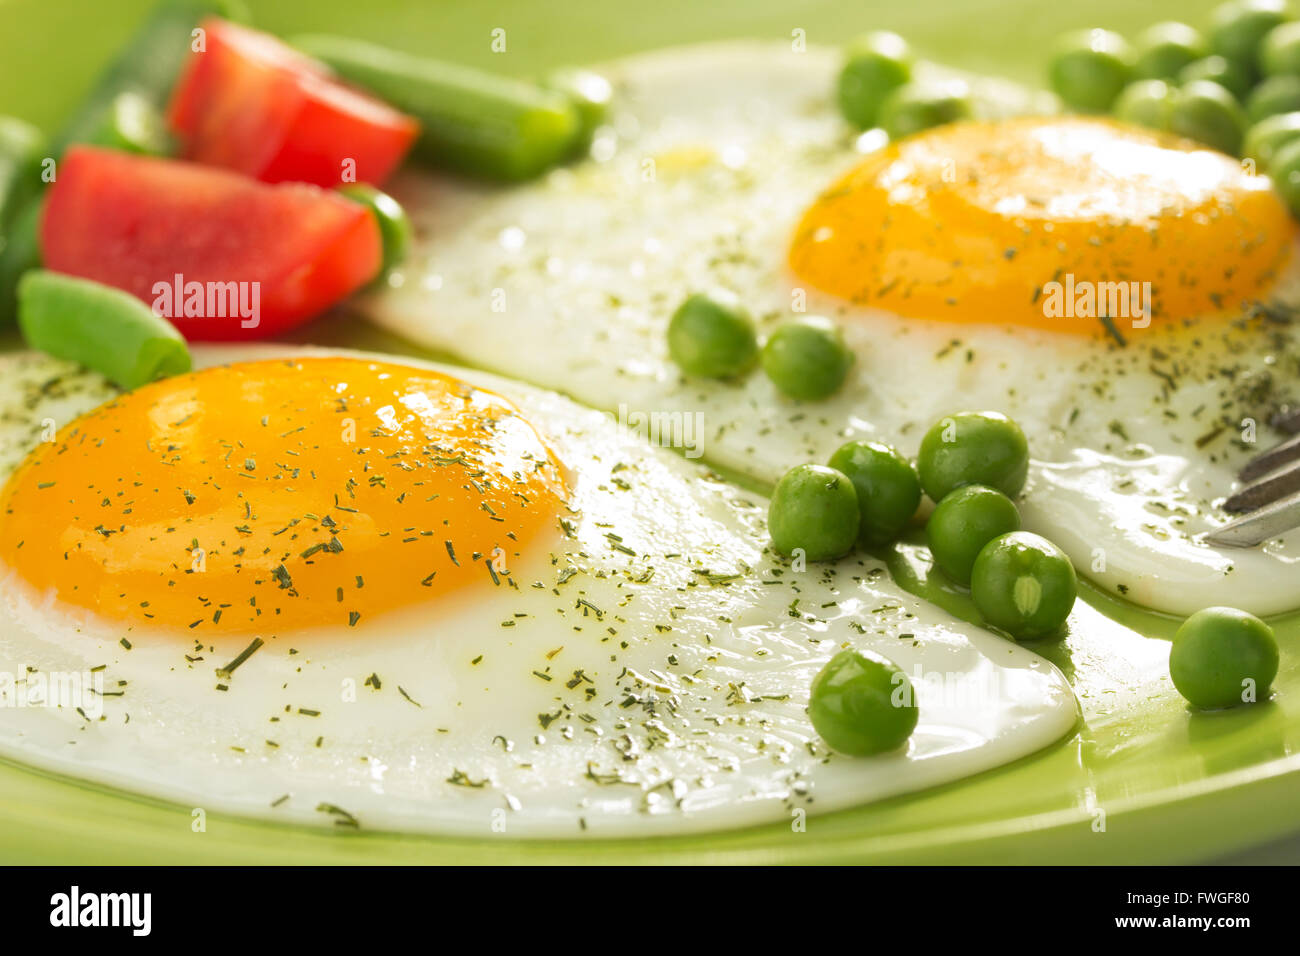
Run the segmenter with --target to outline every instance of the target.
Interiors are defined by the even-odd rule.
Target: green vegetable
[[[1282,75],[1267,78],[1252,90],[1245,104],[1248,118],[1252,123],[1257,123],[1271,116],[1300,110],[1300,76]]]
[[[939,502],[954,489],[969,484],[982,484],[996,489],[1014,499],[1022,489],[1028,472],[1028,450],[1026,438],[1018,425],[1004,415],[989,411],[969,411],[958,413],[936,422],[923,437],[918,456],[918,471],[923,489],[933,501]]]
[[[837,325],[827,318],[816,316],[801,316],[782,325],[771,335],[761,351],[762,367],[775,386],[785,394],[796,399],[815,400],[826,398],[841,387],[854,361],[854,356],[845,343]]]
[[[412,226],[404,209],[393,197],[368,184],[354,183],[339,187],[340,193],[370,209],[378,224],[382,241],[383,255],[382,276],[405,260],[411,242]]]
[[[1269,116],[1250,127],[1243,142],[1242,156],[1255,160],[1258,170],[1268,172],[1272,167],[1276,153],[1283,147],[1300,137],[1300,112],[1289,112]]]
[[[102,124],[89,141],[95,144],[128,152],[151,155],[166,155],[172,151],[172,142],[161,110],[138,92],[126,90],[112,99],[102,117]]]
[[[296,38],[293,45],[333,67],[340,75],[417,119],[422,128],[414,150],[417,156],[433,165],[473,176],[510,181],[528,180],[571,156],[580,142],[584,125],[579,110],[567,95],[552,89],[466,67],[420,57],[347,38],[315,35]]]
[[[1279,667],[1279,650],[1273,631],[1267,624],[1249,613],[1229,607],[1210,607],[1194,613],[1178,629],[1171,645],[1169,663],[1170,675],[1177,690],[1190,703],[1197,708],[1221,708],[1266,699]]]
[[[779,553],[790,556],[800,549],[808,561],[832,560],[847,554],[853,547],[858,535],[860,522],[854,484],[842,473],[820,465],[804,464],[791,468],[777,484],[769,505],[768,524],[774,546]]]
[[[716,291],[711,296],[699,293],[690,296],[677,308],[670,321],[668,331],[668,345],[671,358],[687,374],[703,377],[724,379],[738,377],[752,368],[758,355],[758,345],[753,320],[736,298],[728,292]]]
[[[1248,70],[1236,62],[1217,55],[1213,55],[1192,63],[1179,72],[1178,79],[1179,84],[1184,85],[1201,80],[1216,82],[1239,100],[1245,99],[1249,94],[1253,84],[1252,78]]]
[[[1077,578],[1070,559],[1051,542],[1035,534],[1017,531],[993,539],[979,552],[972,569],[971,594],[975,604],[987,623],[1009,634],[1016,640],[1031,639],[1056,633],[1067,619],[1077,597]]]
[[[1114,105],[1113,112],[1116,118],[1125,122],[1157,130],[1168,130],[1175,91],[1164,81],[1155,79],[1136,82],[1126,87]]]
[[[1289,75],[1300,75],[1300,23],[1291,22],[1279,25],[1266,35],[1259,49],[1259,59],[1261,70],[1266,76]]]
[[[851,441],[841,446],[830,458],[829,466],[848,477],[855,487],[860,519],[859,540],[867,546],[878,546],[895,540],[907,525],[916,511],[921,497],[920,482],[911,463],[890,446],[879,442]]]
[[[1069,34],[1058,41],[1056,51],[1049,64],[1049,85],[1068,107],[1081,112],[1101,113],[1109,111],[1122,90],[1134,77],[1135,54],[1128,43],[1118,34],[1103,29],[1092,29]]]
[[[104,130],[112,126],[111,116],[120,93],[134,93],[153,108],[160,109],[166,104],[181,67],[191,52],[192,32],[200,20],[210,15],[233,19],[247,19],[243,4],[234,0],[165,0],[157,5],[101,76],[90,94],[54,138],[50,148],[50,154],[58,158],[72,142],[99,143]]]
[[[161,0],[108,67],[103,71],[90,93],[45,148],[49,156],[58,159],[72,142],[97,143],[123,148],[153,150],[158,144],[157,131],[144,116],[150,110],[161,110],[169,97],[182,65],[191,53],[192,32],[203,17],[214,15],[232,19],[246,19],[246,12],[240,0]],[[0,255],[0,322],[13,315],[16,308],[16,286],[23,272],[40,266],[36,234],[40,211],[36,198],[30,196],[23,205],[10,213],[12,226]]]
[[[886,97],[880,107],[878,121],[893,141],[936,127],[968,118],[972,115],[972,103],[965,83],[953,82],[939,84],[911,82],[896,89]]]
[[[841,113],[852,124],[861,129],[868,129],[877,125],[881,107],[888,94],[912,80],[912,56],[906,41],[898,34],[878,30],[856,38],[845,48],[846,59],[838,79],[837,93]]]
[[[1247,126],[1246,114],[1230,93],[1217,83],[1204,80],[1187,84],[1176,94],[1170,114],[1170,132],[1195,140],[1220,151],[1234,156],[1239,153]]]
[[[1260,48],[1263,40],[1273,29],[1290,18],[1284,0],[1234,0],[1221,6],[1212,11],[1208,35],[1211,51],[1239,64],[1254,76],[1258,73]]]
[[[18,285],[18,323],[28,346],[59,358],[75,361],[101,373],[120,387],[135,388],[161,377],[183,373],[191,369],[191,358],[184,339],[167,320],[155,314],[148,306],[126,292],[83,279],[35,269],[24,276]]]
[[[17,291],[19,281],[26,272],[40,266],[39,228],[43,209],[43,198],[39,195],[29,198],[16,213],[4,237],[3,247],[0,251],[0,323],[8,323],[17,316]]]
[[[936,565],[951,579],[962,585],[969,585],[975,560],[985,545],[998,536],[1020,530],[1020,516],[1015,504],[1000,491],[983,485],[968,485],[951,492],[940,501],[929,518],[926,529],[929,546]]]
[[[18,214],[28,198],[38,192],[42,183],[40,177],[41,162],[44,156],[45,137],[34,127],[14,117],[0,116],[0,249],[3,245],[6,225]]]
[[[1150,26],[1141,33],[1135,42],[1136,56],[1134,71],[1135,76],[1146,79],[1173,80],[1187,64],[1208,55],[1208,47],[1200,33],[1186,24],[1177,22],[1161,22]]]
[[[1285,145],[1277,146],[1267,167],[1267,171],[1276,189],[1290,209],[1293,215],[1300,216],[1300,139],[1288,137]],[[1293,114],[1283,114],[1289,116]]]
[[[543,82],[544,86],[562,93],[568,98],[577,110],[580,126],[574,145],[574,155],[585,152],[590,146],[596,129],[605,123],[613,95],[612,86],[604,76],[589,70],[574,68],[565,68],[551,73]]]
[[[853,756],[865,756],[893,750],[903,745],[914,731],[919,719],[913,688],[905,673],[890,661],[874,655],[868,656],[847,648],[835,655],[814,678],[810,694],[809,714],[814,728],[827,744],[836,751]]]

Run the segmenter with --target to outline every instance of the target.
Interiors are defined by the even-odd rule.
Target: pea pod
[[[94,144],[128,152],[152,155],[168,155],[171,151],[171,140],[161,110],[140,93],[133,91],[125,91],[115,96],[102,118],[102,124],[90,141]]]
[[[582,121],[574,102],[561,92],[486,72],[416,56],[341,37],[314,35],[295,38],[293,45],[330,66],[343,77],[419,120],[422,128],[414,153],[429,164],[478,177],[511,181],[528,180],[572,155],[582,134]]]
[[[59,358],[72,360],[101,373],[120,387],[135,388],[162,377],[183,373],[192,368],[190,355],[184,339],[171,324],[131,294],[95,282],[42,270],[33,270],[24,275],[18,286],[18,322],[27,345]]]
[[[119,96],[128,92],[137,94],[156,109],[165,105],[181,67],[191,50],[192,32],[203,16],[214,15],[235,19],[247,18],[243,6],[238,0],[161,0],[114,60],[101,75],[94,88],[54,138],[51,145],[51,155],[58,156],[73,142],[99,142]]]
[[[43,206],[42,198],[38,195],[26,200],[15,215],[4,237],[4,245],[0,252],[0,325],[9,324],[16,315],[16,292],[19,281],[26,271],[40,267],[39,228]]]
[[[613,95],[612,85],[601,75],[592,71],[569,67],[554,71],[542,81],[542,85],[565,95],[576,108],[580,127],[573,144],[572,152],[576,157],[590,148],[595,132],[606,120]]]
[[[376,220],[380,230],[383,252],[383,259],[380,275],[385,275],[405,259],[409,249],[412,231],[411,223],[403,207],[391,196],[367,184],[357,183],[339,187],[340,193],[370,209]]]
[[[40,183],[39,176],[40,162],[44,152],[44,138],[35,127],[14,117],[0,117],[0,242],[5,234],[5,228],[25,204],[25,200],[36,191]]]
[[[159,147],[156,124],[149,134],[148,112],[163,109],[182,65],[191,50],[192,32],[202,17],[215,14],[235,19],[246,19],[246,13],[240,0],[162,0],[100,77],[93,89],[48,145],[47,154],[58,159],[71,143],[84,142],[150,152]],[[23,272],[40,265],[37,236],[40,208],[35,196],[27,196],[11,210],[0,199],[0,211],[11,220],[0,255],[0,323],[12,318],[16,310],[15,291]]]

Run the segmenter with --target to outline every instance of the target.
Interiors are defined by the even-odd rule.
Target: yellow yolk
[[[1023,118],[1005,121],[957,123],[897,142],[869,157],[815,200],[797,227],[789,253],[790,265],[803,282],[847,300],[912,317],[997,324],[1011,323],[1077,332],[1099,331],[1098,317],[1118,301],[1103,284],[1148,283],[1150,316],[1176,319],[1227,311],[1256,300],[1276,282],[1291,253],[1295,225],[1266,177],[1252,174],[1230,157],[1175,139],[1101,119]],[[1080,308],[1060,308],[1062,290],[1075,296]],[[1101,302],[1090,312],[1085,293]]]
[[[235,364],[171,378],[123,395],[65,426],[52,442],[35,449],[0,493],[0,559],[38,590],[120,622],[178,629],[196,637],[213,632],[272,633],[319,625],[364,626],[380,613],[476,586],[511,588],[510,568],[518,557],[558,535],[568,493],[559,465],[533,428],[501,397],[436,373],[388,364],[334,357]]]

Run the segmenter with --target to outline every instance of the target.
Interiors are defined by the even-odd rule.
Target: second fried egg
[[[1026,526],[1059,542],[1083,573],[1112,592],[1156,610],[1185,613],[1220,602],[1268,615],[1294,608],[1300,584],[1294,534],[1248,551],[1211,548],[1203,536],[1229,519],[1217,506],[1233,490],[1236,467],[1267,441],[1269,415],[1292,403],[1300,368],[1288,302],[1296,301],[1295,228],[1267,181],[1220,154],[1100,120],[997,118],[1039,111],[1040,104],[1014,87],[991,85],[978,90],[986,121],[949,127],[888,147],[874,132],[851,138],[828,99],[833,53],[740,44],[661,52],[611,67],[624,106],[597,138],[591,161],[510,192],[477,193],[440,180],[411,177],[401,191],[422,235],[405,270],[365,305],[370,316],[400,334],[469,362],[560,390],[630,420],[699,416],[698,440],[685,450],[769,484],[799,461],[824,461],[845,439],[870,437],[913,454],[926,427],[956,410],[986,408],[1012,415],[1027,432],[1034,461],[1022,508]],[[784,399],[760,373],[734,385],[684,378],[667,357],[664,329],[673,310],[689,293],[718,285],[738,293],[767,331],[799,311],[837,317],[858,360],[843,390],[826,402],[803,404]],[[1111,284],[1135,291],[1124,315],[1113,315]]]

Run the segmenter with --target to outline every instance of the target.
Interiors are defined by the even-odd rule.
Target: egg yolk
[[[805,212],[792,240],[788,263],[803,282],[846,300],[916,318],[1030,326],[1075,332],[1099,332],[1099,318],[1176,319],[1224,312],[1256,300],[1276,282],[1290,257],[1296,227],[1267,177],[1253,174],[1232,158],[1185,141],[1098,118],[1023,118],[949,125],[897,142],[871,155],[822,194]]]
[[[383,612],[476,587],[511,587],[513,561],[558,535],[568,493],[560,466],[532,426],[503,398],[450,377],[399,365],[332,357],[234,364],[164,380],[118,397],[72,422],[28,456],[0,493],[0,559],[35,588],[117,622],[181,630],[188,635],[286,631],[320,625],[364,626]]]

